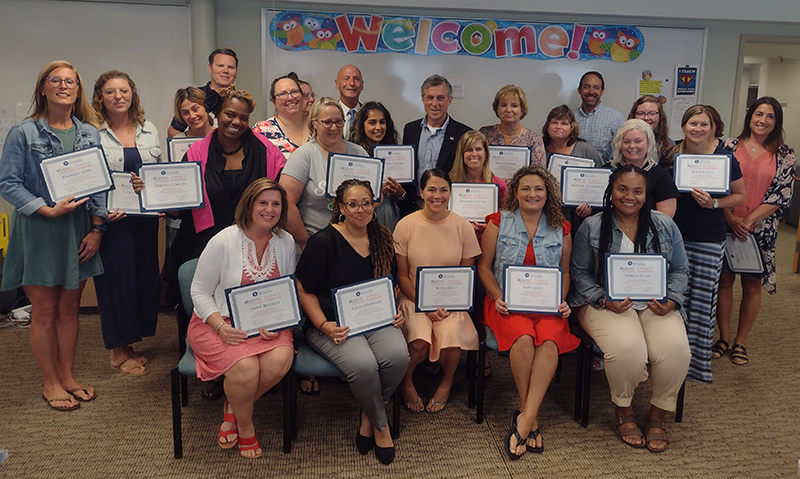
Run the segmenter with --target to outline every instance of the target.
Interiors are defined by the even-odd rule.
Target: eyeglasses
[[[658,111],[652,111],[646,112],[642,111],[638,111],[635,113],[635,117],[640,119],[647,118],[655,118],[661,115]]]
[[[287,92],[283,92],[275,94],[275,98],[278,99],[284,100],[289,96],[295,97],[301,94],[302,93],[300,90],[294,89]]]
[[[47,77],[46,80],[49,85],[56,88],[60,86],[63,81],[65,86],[69,89],[75,89],[78,85],[78,79],[69,78],[51,77]]]
[[[334,124],[336,128],[342,128],[344,124],[344,120],[340,119],[336,120],[314,120],[321,124],[326,128],[330,129]]]
[[[363,209],[366,212],[371,212],[374,208],[374,202],[370,201],[365,201],[361,203],[356,202],[353,201],[342,204],[349,212],[353,213],[357,212],[359,208]]]
[[[306,99],[315,99],[315,95],[312,91],[311,93],[303,93],[303,97]]]

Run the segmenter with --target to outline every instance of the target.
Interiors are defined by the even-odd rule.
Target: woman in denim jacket
[[[78,321],[80,297],[87,278],[103,272],[98,252],[107,215],[104,193],[94,194],[76,201],[73,195],[56,202],[50,198],[40,168],[41,161],[50,157],[99,145],[100,141],[96,127],[97,116],[87,100],[79,74],[68,62],[56,61],[45,66],[39,74],[33,97],[32,112],[27,119],[11,128],[6,139],[0,161],[0,195],[16,207],[12,217],[9,244],[3,271],[3,290],[13,290],[22,286],[32,305],[30,333],[31,346],[38,365],[44,377],[43,399],[56,411],[70,411],[79,408],[79,401],[89,401],[95,398],[95,390],[78,382],[72,375],[78,336]]]
[[[581,325],[604,352],[606,373],[613,401],[616,405],[617,433],[625,444],[638,448],[646,447],[652,452],[662,452],[668,444],[664,421],[666,412],[675,410],[679,390],[686,376],[690,359],[690,351],[681,310],[688,279],[688,262],[679,230],[671,218],[646,206],[647,172],[633,165],[623,165],[612,173],[605,194],[603,212],[587,219],[579,229],[575,238],[570,270],[574,285],[569,294],[569,305],[576,309],[576,315]],[[667,257],[667,300],[664,304],[653,300],[645,302],[606,300],[604,256],[608,253],[664,253]],[[643,434],[635,423],[632,398],[648,361],[652,364],[653,392]]]
[[[504,297],[503,279],[504,265],[532,265],[563,268],[563,296],[569,290],[570,278],[568,268],[572,246],[569,223],[564,219],[558,185],[554,177],[541,166],[530,166],[517,171],[508,184],[508,193],[502,210],[487,217],[482,239],[482,253],[478,266],[478,272],[487,292],[484,303],[484,321],[494,332],[501,351],[510,350],[511,369],[518,389],[521,410],[513,410],[505,446],[506,453],[512,460],[517,459],[526,451],[542,452],[544,448],[538,425],[538,410],[558,364],[558,354],[574,350],[580,341],[570,333],[566,318],[571,312],[562,295],[558,314],[509,313]]]

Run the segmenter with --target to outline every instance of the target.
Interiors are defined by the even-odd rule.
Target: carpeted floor
[[[704,478],[763,477],[797,477],[800,452],[798,399],[800,395],[800,370],[796,354],[800,338],[798,315],[800,276],[790,272],[796,229],[783,225],[779,239],[778,295],[765,297],[747,347],[752,360],[747,367],[734,366],[727,358],[714,361],[714,384],[687,383],[684,422],[668,425],[672,442],[666,452],[658,455],[622,445],[613,433],[611,405],[604,373],[593,374],[590,425],[585,430],[572,420],[575,355],[565,357],[561,382],[550,386],[539,417],[546,448],[543,455],[529,453],[512,463],[502,451],[510,411],[518,405],[507,359],[490,354],[494,373],[487,383],[485,423],[474,424],[474,411],[466,408],[467,389],[462,366],[447,408],[439,414],[413,414],[403,410],[396,462],[386,468],[371,455],[359,456],[354,445],[358,410],[345,385],[337,380],[323,381],[320,397],[298,396],[299,432],[290,455],[282,454],[281,429],[282,393],[268,394],[256,404],[256,431],[266,454],[259,460],[241,459],[235,449],[223,451],[214,443],[223,403],[201,401],[199,381],[189,380],[189,406],[183,409],[184,459],[173,460],[169,371],[177,362],[175,318],[162,313],[157,335],[137,347],[151,359],[149,376],[127,378],[109,368],[107,352],[103,349],[98,315],[83,315],[75,376],[98,390],[98,399],[69,414],[50,410],[41,399],[41,378],[29,348],[27,329],[0,328],[3,388],[0,394],[0,449],[9,449],[10,457],[0,468],[0,478],[72,478],[341,477],[592,477],[605,478],[700,477]],[[634,404],[640,419],[647,407],[649,383],[642,386]],[[432,387],[420,391],[427,398]]]

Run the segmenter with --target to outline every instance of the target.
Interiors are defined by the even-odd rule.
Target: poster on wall
[[[674,96],[679,97],[696,96],[697,92],[698,79],[699,75],[699,66],[693,65],[676,65],[675,70],[675,79]]]
[[[615,62],[631,62],[640,57],[645,47],[645,37],[637,27],[623,25],[586,25],[565,23],[543,24],[520,23],[497,20],[460,20],[419,17],[386,17],[379,15],[368,15],[280,11],[271,19],[268,34],[276,46],[287,51],[328,50],[355,53],[376,53],[391,52],[425,56],[454,54],[488,58],[506,58],[517,57],[535,60],[546,60],[564,58],[575,61],[600,59]]]

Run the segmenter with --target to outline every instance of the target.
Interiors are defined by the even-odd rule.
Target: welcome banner
[[[574,61],[598,59],[619,62],[629,62],[638,58],[644,50],[645,40],[641,31],[635,27],[622,25],[534,24],[490,20],[486,21],[441,19],[421,17],[386,17],[378,15],[366,15],[281,11],[274,16],[269,26],[271,39],[280,48],[291,51],[314,50],[333,50],[351,53],[378,53],[389,52],[419,55],[442,55],[453,54],[492,58],[505,58],[518,57],[536,60],[567,58]]]

